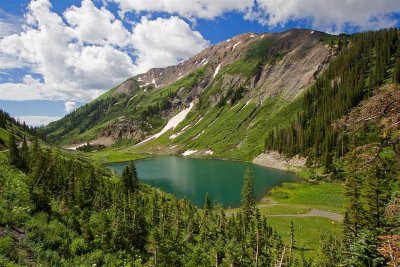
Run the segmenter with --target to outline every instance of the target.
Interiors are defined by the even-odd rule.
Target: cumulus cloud
[[[130,30],[124,27],[123,23],[104,7],[98,8],[89,0],[83,0],[80,7],[73,6],[64,11],[63,16],[51,11],[50,0],[32,0],[29,5],[26,16],[26,24],[23,31],[6,36],[0,39],[0,69],[27,67],[31,72],[39,75],[42,79],[38,81],[27,75],[22,83],[0,83],[0,99],[9,100],[46,99],[57,99],[78,101],[83,102],[91,100],[115,85],[135,74],[146,71],[150,68],[174,64],[181,59],[187,58],[203,49],[207,44],[199,32],[192,31],[187,23],[176,17],[158,19],[153,21],[144,18]],[[181,43],[174,45],[171,40]]]
[[[62,117],[50,116],[18,116],[16,117],[20,122],[24,122],[28,125],[33,126],[44,126],[50,123],[51,122],[59,120]]]
[[[386,0],[326,0],[287,0],[283,1],[279,0],[257,0],[258,8],[247,14],[246,18],[254,20],[266,25],[273,26],[284,26],[288,21],[304,20],[309,22],[313,28],[333,32],[343,32],[346,26],[363,30],[370,29],[376,29],[393,26],[399,22],[390,16],[391,12],[400,12],[400,1]]]
[[[81,42],[86,42],[99,45],[110,44],[118,46],[126,46],[130,33],[123,25],[121,21],[117,20],[111,12],[104,7],[98,8],[93,4],[91,0],[83,0],[80,7],[72,6],[64,12],[64,16],[71,27],[71,33]]]
[[[72,101],[67,101],[66,103],[65,101],[64,108],[66,113],[69,113],[77,108],[77,106],[76,102]]]
[[[155,20],[149,20],[144,17],[139,24],[134,27],[131,40],[134,45],[137,52],[137,72],[143,72],[153,66],[163,67],[176,64],[181,60],[188,58],[194,54],[206,48],[209,44],[198,31],[193,31],[187,23],[177,17],[172,17],[168,19],[159,18]]]
[[[307,21],[313,28],[333,32],[341,32],[347,27],[364,30],[369,29],[375,29],[394,26],[399,22],[389,15],[394,12],[400,12],[400,1],[388,0],[289,0],[244,0],[240,1],[234,0],[161,0],[106,0],[118,4],[122,15],[127,12],[133,12],[137,13],[144,12],[165,12],[171,14],[175,14],[190,19],[195,19],[199,18],[208,19],[213,19],[220,16],[229,11],[235,11],[243,14],[244,18],[251,20],[258,21],[259,23],[273,27],[286,25],[289,21]]]
[[[166,12],[172,14],[176,14],[183,17],[191,19],[192,18],[199,18],[212,19],[223,14],[224,13],[230,11],[246,12],[253,6],[253,0],[239,0],[241,1],[233,0],[133,0],[108,0],[108,2],[114,2],[119,5],[122,14],[129,11],[142,12],[140,11],[157,12]]]

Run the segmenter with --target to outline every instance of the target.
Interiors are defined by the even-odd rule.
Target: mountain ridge
[[[57,122],[52,123],[41,130],[53,141],[63,144],[90,142],[108,145],[114,145],[122,140],[126,140],[125,144],[135,144],[160,131],[167,121],[181,110],[188,107],[189,103],[195,100],[195,107],[192,112],[204,115],[204,107],[212,108],[242,101],[248,104],[254,102],[256,106],[262,106],[267,100],[279,98],[281,102],[290,102],[314,82],[316,78],[336,55],[336,49],[324,40],[332,37],[317,31],[302,29],[294,29],[280,33],[267,33],[261,34],[245,33],[209,47],[187,60],[177,65],[164,68],[154,68],[145,73],[134,76],[109,91],[92,102],[73,112]]]

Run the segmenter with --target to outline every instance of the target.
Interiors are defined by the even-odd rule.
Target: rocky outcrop
[[[108,124],[106,128],[104,129],[100,135],[100,138],[110,138],[115,141],[122,138],[127,139],[132,139],[139,140],[143,139],[146,135],[147,133],[143,131],[143,127],[139,122],[135,121],[130,121],[124,118],[121,118],[115,122]]]
[[[300,157],[301,156],[296,156],[292,158],[288,158],[276,151],[268,151],[270,152],[263,153],[257,156],[253,161],[253,163],[266,167],[278,169],[283,170],[297,170],[301,168],[305,167],[306,162],[306,158]]]

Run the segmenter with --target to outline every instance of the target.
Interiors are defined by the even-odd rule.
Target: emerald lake
[[[208,192],[212,201],[220,202],[226,207],[236,207],[240,205],[240,195],[244,176],[247,168],[251,168],[254,172],[255,184],[255,195],[257,199],[260,199],[268,189],[286,182],[300,180],[294,174],[261,166],[246,162],[223,160],[197,159],[171,156],[157,157],[134,161],[140,181],[163,190],[164,191],[189,200],[195,205],[202,206],[204,202],[204,196]],[[106,167],[116,171],[120,174],[128,162],[107,164]]]

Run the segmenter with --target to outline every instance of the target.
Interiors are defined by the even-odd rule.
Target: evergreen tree
[[[124,189],[126,194],[134,193],[138,187],[139,186],[139,182],[135,165],[133,161],[131,161],[125,168],[122,173],[122,174],[121,178],[123,183]]]
[[[241,192],[241,209],[243,216],[243,220],[245,224],[246,225],[249,221],[249,220],[254,214],[255,210],[255,206],[254,185],[254,180],[253,173],[252,169],[248,168],[246,174],[244,178],[244,183]]]
[[[20,167],[23,172],[28,173],[29,169],[29,164],[30,160],[29,151],[25,135],[23,138],[23,142],[20,151],[21,164]]]
[[[372,231],[376,231],[384,226],[384,214],[386,205],[390,199],[390,185],[389,176],[383,168],[379,166],[372,166],[367,172],[364,177],[363,193],[362,197],[364,204],[365,211],[366,227]]]
[[[21,159],[18,148],[17,142],[15,137],[13,133],[10,133],[9,138],[8,146],[9,152],[9,161],[10,165],[13,165],[17,167],[20,167],[21,163]]]
[[[400,54],[396,59],[394,66],[393,73],[393,79],[392,77],[393,83],[400,83]]]
[[[204,209],[208,211],[212,209],[212,207],[211,200],[210,200],[208,192],[207,192],[205,196]]]
[[[355,173],[355,174],[348,176],[346,180],[345,187],[345,193],[346,201],[345,205],[346,209],[346,217],[344,222],[345,224],[344,226],[347,231],[347,236],[345,236],[347,243],[348,243],[353,239],[357,237],[361,228],[364,224],[363,218],[364,214],[361,197],[362,189],[362,181],[359,175]]]

